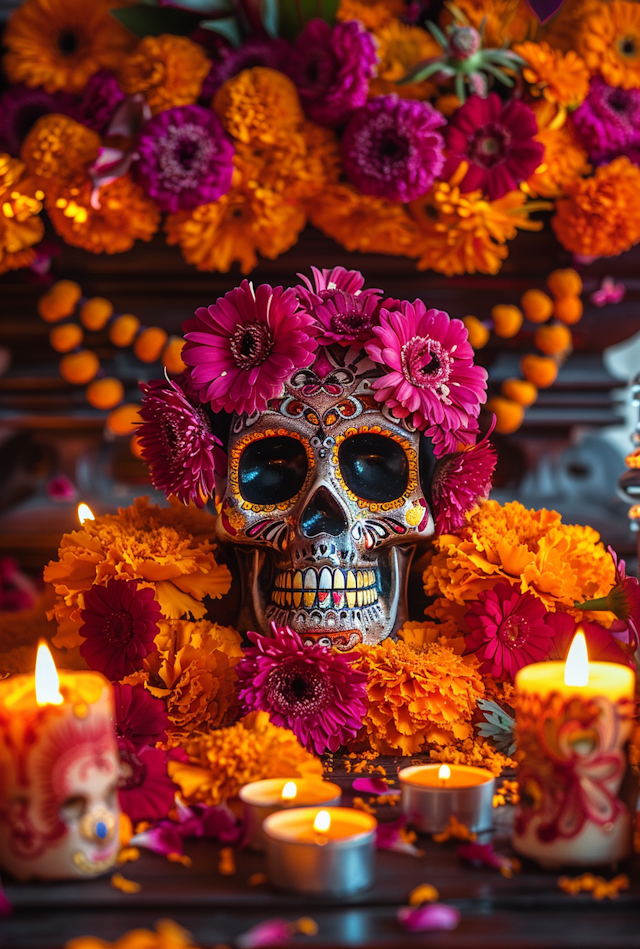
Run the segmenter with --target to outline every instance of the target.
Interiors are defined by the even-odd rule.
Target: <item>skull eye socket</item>
[[[243,498],[250,503],[259,505],[280,504],[294,497],[302,488],[305,482],[308,470],[308,459],[303,445],[298,439],[288,436],[275,436],[256,440],[247,445],[239,459],[238,474],[238,486]]]
[[[87,799],[81,795],[75,795],[69,797],[64,801],[59,809],[59,817],[66,823],[80,820],[87,808]]]
[[[349,490],[358,497],[366,501],[382,503],[394,501],[403,495],[409,483],[409,464],[404,448],[393,439],[387,436],[370,432],[357,434],[345,439],[339,447],[338,458],[341,474]]]

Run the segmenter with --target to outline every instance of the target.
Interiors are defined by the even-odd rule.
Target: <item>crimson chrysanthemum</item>
[[[467,652],[473,652],[481,663],[480,672],[498,678],[514,679],[516,672],[523,666],[546,659],[551,648],[554,631],[546,622],[547,612],[541,600],[529,592],[521,593],[517,586],[501,582],[492,589],[481,592],[477,601],[471,604],[469,612],[465,616],[465,622],[472,632],[465,637]]]
[[[434,439],[434,450],[438,457],[447,451],[456,451],[459,442],[469,444],[477,431],[477,418],[481,405],[486,399],[486,369],[473,365],[474,351],[469,343],[467,330],[460,320],[451,320],[445,312],[427,308],[420,299],[412,304],[403,300],[394,311],[380,309],[379,324],[373,328],[374,338],[364,345],[370,359],[385,368],[385,374],[373,382],[376,400],[385,403],[398,418],[411,416],[414,426],[424,431]]]
[[[334,268],[321,270],[312,266],[314,284],[304,274],[297,274],[307,286],[296,286],[296,290],[301,307],[315,318],[321,333],[317,340],[320,345],[330,345],[335,342],[344,343],[354,341],[365,341],[371,337],[372,327],[383,291],[376,289],[364,289],[364,278],[359,271],[348,271],[343,267],[339,266]]]
[[[144,658],[157,649],[154,640],[159,631],[158,624],[161,614],[159,605],[154,598],[154,589],[150,587],[140,588],[135,580],[111,579],[105,585],[95,584],[84,594],[84,608],[81,612],[82,625],[78,631],[84,641],[80,646],[80,652],[90,668],[101,672],[110,680],[119,680],[139,669]]]
[[[120,758],[120,774],[118,786],[119,801],[122,811],[127,814],[133,823],[144,820],[157,820],[166,818],[173,804],[177,787],[168,775],[167,764],[173,754],[147,745],[137,749],[127,738],[118,738]]]
[[[462,451],[451,454],[441,460],[435,467],[431,488],[436,534],[452,533],[458,530],[465,524],[467,512],[473,510],[481,500],[488,498],[491,485],[491,480],[497,459],[495,450],[489,441],[490,431],[480,442]]]
[[[463,161],[468,163],[468,168],[460,183],[460,190],[465,193],[481,188],[493,201],[518,188],[519,183],[528,179],[542,162],[544,154],[544,145],[535,139],[538,132],[537,120],[532,110],[519,100],[513,99],[504,104],[497,94],[492,93],[484,99],[474,94],[451,117],[444,133],[447,147],[447,159],[442,174],[443,180],[449,180]]]
[[[144,461],[149,465],[154,486],[168,496],[175,495],[184,505],[192,501],[201,508],[215,490],[215,473],[226,471],[226,458],[221,442],[212,432],[206,412],[192,396],[186,379],[177,378],[173,380],[154,380],[140,385],[144,395],[139,411],[142,422],[137,430],[138,440]]]
[[[195,317],[182,324],[187,342],[182,352],[182,358],[189,368],[190,378],[202,401],[210,403],[213,409],[248,414],[265,409],[269,400],[280,395],[284,382],[294,368],[305,368],[311,364],[317,345],[313,318],[299,308],[295,290],[263,284],[255,288],[245,279],[240,286],[230,291],[210,307],[197,309]]]
[[[335,654],[319,644],[305,646],[296,632],[287,627],[279,628],[272,623],[273,637],[268,637],[252,632],[247,633],[254,645],[245,650],[245,656],[235,667],[239,681],[239,697],[247,711],[256,710],[268,711],[272,724],[291,730],[305,747],[319,754],[336,751],[360,730],[367,705],[366,690],[366,673],[355,670],[351,664],[358,657]]]
[[[154,745],[158,742],[165,740],[169,719],[164,700],[153,696],[142,684],[132,685],[125,683],[113,682],[116,731],[118,737],[128,739],[137,749],[144,745]]]

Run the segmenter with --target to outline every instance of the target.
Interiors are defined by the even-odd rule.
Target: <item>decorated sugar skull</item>
[[[395,632],[407,618],[407,576],[413,552],[437,531],[454,529],[479,496],[486,496],[494,462],[487,440],[474,447],[480,403],[485,399],[486,371],[475,366],[464,324],[417,301],[382,300],[379,290],[365,290],[361,274],[338,267],[331,271],[313,270],[314,281],[287,291],[265,285],[254,288],[247,281],[185,324],[187,343],[182,355],[190,370],[185,381],[146,389],[141,438],[157,487],[199,503],[213,493],[216,476],[221,496],[218,538],[236,547],[243,583],[241,628],[268,632],[271,624],[292,627],[304,641],[348,650],[359,643],[374,644]],[[200,403],[232,413],[227,469],[223,471],[207,418]]]

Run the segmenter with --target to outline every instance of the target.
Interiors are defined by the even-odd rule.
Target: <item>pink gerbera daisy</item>
[[[169,720],[164,700],[155,697],[141,684],[133,686],[125,683],[113,682],[116,731],[118,736],[129,740],[134,746],[153,745],[165,739]]]
[[[210,307],[198,309],[194,318],[183,325],[187,342],[182,353],[183,360],[190,368],[190,378],[202,401],[210,403],[215,411],[223,410],[249,414],[265,409],[269,400],[280,395],[284,383],[294,368],[305,368],[311,364],[317,346],[313,317],[299,309],[295,290],[263,284],[255,288],[245,279],[240,286],[232,290]]]
[[[168,775],[167,766],[171,753],[148,746],[136,748],[132,742],[125,738],[118,738],[118,744],[120,755],[120,774],[118,788],[120,805],[123,812],[127,814],[133,823],[144,820],[157,820],[166,818],[173,804],[177,788]]]
[[[144,658],[157,649],[154,639],[158,632],[158,621],[161,617],[160,607],[154,598],[154,589],[150,587],[139,588],[137,582],[133,580],[110,579],[106,585],[94,584],[84,595],[84,608],[81,612],[82,623],[78,633],[84,640],[80,647],[80,652],[90,668],[101,672],[112,681],[119,680],[139,669]]]
[[[435,309],[427,309],[422,301],[416,300],[413,304],[403,300],[398,311],[380,310],[380,325],[373,327],[374,338],[365,344],[365,349],[372,360],[385,368],[385,374],[373,383],[376,401],[385,403],[397,417],[403,418],[411,416],[415,427],[434,434],[438,430],[455,436],[435,444],[437,456],[456,447],[456,442],[465,431],[477,431],[476,419],[482,402],[486,401],[486,369],[473,365],[474,351],[469,343],[467,330],[460,320],[451,320],[445,312]]]
[[[460,452],[454,453],[446,457],[436,465],[432,481],[431,490],[436,530],[436,534],[451,533],[458,530],[465,524],[467,512],[472,510],[480,501],[488,497],[491,486],[491,481],[497,458],[495,450],[488,440],[495,425],[495,416],[490,430],[481,442]]]
[[[254,646],[245,649],[245,656],[235,667],[240,686],[239,697],[247,711],[256,710],[268,711],[273,724],[291,730],[305,747],[319,754],[336,751],[360,729],[366,708],[366,674],[354,669],[351,664],[357,658],[333,653],[321,645],[304,646],[299,635],[288,627],[280,628],[272,623],[273,637],[266,637],[254,632],[247,633]]]
[[[213,435],[207,414],[195,398],[190,398],[187,380],[176,378],[150,381],[139,385],[144,394],[139,413],[143,421],[136,431],[143,458],[149,466],[154,486],[168,496],[173,495],[186,504],[193,500],[200,509],[215,492],[215,473],[226,473],[226,457],[219,439]]]
[[[507,583],[499,583],[491,590],[483,591],[476,602],[472,603],[464,621],[472,632],[465,637],[467,652],[474,652],[481,663],[480,672],[498,678],[514,679],[516,672],[523,666],[546,659],[551,648],[554,631],[545,621],[547,612],[542,601],[529,592],[521,593],[517,587]]]
[[[461,192],[469,192],[480,188],[493,200],[501,198],[510,191],[517,190],[519,183],[530,177],[543,160],[545,145],[535,140],[538,130],[537,120],[529,106],[514,98],[504,104],[497,94],[492,93],[485,98],[473,94],[453,115],[444,131],[447,150],[447,158],[441,177],[448,181],[462,162],[467,162],[469,167],[460,184]]]
[[[330,269],[319,270],[312,266],[314,285],[304,274],[297,274],[307,285],[295,287],[302,309],[314,317],[320,329],[319,345],[330,345],[335,342],[344,343],[355,341],[364,341],[370,338],[382,291],[377,289],[364,289],[364,276],[358,271],[349,271],[341,266]]]

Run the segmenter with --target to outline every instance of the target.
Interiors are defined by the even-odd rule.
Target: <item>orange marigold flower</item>
[[[51,113],[40,117],[26,137],[21,148],[21,157],[29,173],[37,177],[45,187],[48,181],[54,180],[57,186],[73,182],[77,183],[86,178],[86,168],[97,158],[100,147],[100,138],[97,133],[66,115]]]
[[[259,780],[276,777],[290,778],[319,777],[323,771],[321,761],[304,749],[291,731],[271,725],[267,712],[253,712],[233,726],[192,735],[179,743],[189,757],[189,762],[171,761],[168,766],[171,778],[179,786],[186,803],[203,803],[207,805],[217,805],[237,795],[243,785]]]
[[[530,84],[532,93],[537,96],[542,96],[549,102],[573,109],[580,105],[589,92],[589,71],[585,63],[572,49],[565,54],[560,50],[553,49],[545,40],[538,43],[530,42],[514,45],[513,50],[527,62],[522,73],[524,78]]]
[[[94,208],[91,203],[92,184],[88,179],[80,186],[61,189],[54,187],[47,194],[46,207],[52,224],[57,233],[70,245],[82,248],[93,253],[120,253],[131,249],[137,238],[148,242],[159,227],[160,213],[155,202],[148,198],[141,186],[134,182],[128,173],[102,187],[99,192],[99,208]]]
[[[259,143],[270,145],[286,138],[301,128],[304,117],[296,88],[292,81],[281,72],[265,67],[255,67],[243,71],[223,84],[214,97],[212,105],[226,129],[232,137],[244,143]]]
[[[456,8],[464,14],[470,24],[479,30],[483,24],[484,47],[499,47],[532,38],[540,24],[525,0],[456,0]],[[453,20],[452,15],[445,5],[441,18],[442,25],[447,25]]]
[[[4,45],[9,49],[4,58],[4,67],[11,83],[23,82],[30,86],[42,86],[50,93],[60,90],[80,95],[91,76],[101,68],[116,70],[126,52],[135,42],[133,36],[110,14],[110,7],[115,5],[107,0],[32,0],[27,0],[10,16],[4,36]]]
[[[442,596],[460,605],[476,599],[480,593],[505,580],[517,585],[523,593],[528,590],[544,602],[548,610],[571,609],[575,602],[606,595],[615,582],[615,570],[613,562],[596,531],[589,527],[563,524],[557,511],[529,510],[516,501],[500,505],[497,501],[489,500],[467,516],[467,524],[457,534],[441,535],[434,540],[435,551],[423,576],[427,596]],[[610,624],[615,617],[610,613],[598,613],[598,621]]]
[[[554,270],[547,278],[547,284],[552,294],[556,300],[578,297],[582,293],[583,285],[580,275],[572,268]]]
[[[366,29],[374,31],[403,15],[405,8],[404,0],[341,0],[336,16],[339,21],[359,20]]]
[[[520,403],[511,399],[500,396],[495,396],[487,402],[487,410],[495,414],[496,424],[495,429],[498,434],[511,434],[520,428],[524,419],[524,408]]]
[[[471,315],[463,318],[463,322],[467,329],[469,336],[469,341],[472,347],[476,350],[482,348],[488,343],[490,336],[490,331],[484,323],[480,321],[477,317]]]
[[[462,655],[466,647],[464,636],[460,632],[458,625],[452,618],[442,622],[435,622],[430,620],[422,622],[407,621],[398,632],[399,639],[411,646],[418,649],[423,649],[435,642],[450,648],[458,655]]]
[[[558,374],[558,363],[554,359],[547,357],[542,357],[535,354],[528,354],[523,356],[520,362],[520,368],[526,379],[538,388],[547,388],[553,384]]]
[[[423,751],[429,744],[448,745],[452,739],[463,740],[473,735],[471,721],[478,699],[482,697],[484,689],[475,658],[459,656],[447,646],[432,642],[423,648],[416,648],[404,642],[387,639],[375,646],[358,646],[354,651],[360,656],[354,664],[356,668],[367,673],[367,689],[368,705],[363,724],[372,749],[381,753],[411,755]]]
[[[395,93],[401,97],[423,100],[432,97],[438,88],[431,80],[405,85],[396,85],[412,68],[424,60],[442,55],[441,47],[430,33],[418,26],[404,24],[398,20],[392,20],[376,30],[375,35],[378,45],[377,53],[379,61],[377,77],[371,80],[368,95],[373,96]]]
[[[37,190],[35,182],[24,177],[25,166],[22,162],[4,153],[0,153],[0,273],[29,266],[36,257],[32,247],[41,241],[44,235],[44,226],[39,214],[42,209],[42,192]]]
[[[431,269],[449,276],[467,273],[497,273],[508,254],[506,241],[514,238],[518,229],[537,231],[543,227],[542,222],[531,221],[528,214],[547,207],[545,203],[526,203],[526,196],[520,191],[514,191],[495,201],[487,200],[480,190],[462,194],[458,184],[466,172],[467,164],[463,161],[450,182],[436,181],[428,194],[410,204],[411,213],[419,228],[420,237],[414,249],[419,257],[418,270]]]
[[[610,163],[598,167],[593,177],[577,180],[565,187],[566,197],[559,199],[556,204],[556,213],[552,220],[552,225],[558,239],[566,249],[574,253],[591,256],[615,256],[635,245],[640,239],[640,169],[623,155]]]
[[[527,380],[522,380],[516,377],[507,379],[502,383],[501,390],[502,394],[507,398],[519,403],[521,405],[527,407],[533,404],[536,400],[538,396],[538,389],[533,383]]]
[[[80,937],[67,942],[65,949],[197,949],[189,933],[170,919],[161,919],[156,924],[156,930],[151,930],[139,928],[126,933],[119,939],[112,943],[91,936]],[[136,889],[130,888],[133,881],[125,880],[121,874],[114,874],[111,878],[111,885],[125,893],[138,892],[140,885],[135,883]],[[117,883],[113,883],[115,878],[119,878]]]
[[[193,622],[180,620],[159,622],[160,631],[155,641],[158,651],[149,655],[144,667],[149,673],[147,688],[155,696],[165,699],[173,736],[184,735],[197,730],[206,731],[226,725],[237,710],[235,695],[236,675],[233,668],[242,657],[241,638],[235,630],[204,620]]]
[[[586,16],[580,24],[574,39],[576,50],[584,59],[591,72],[599,72],[609,85],[628,89],[640,87],[640,4],[626,0],[613,0],[613,2],[598,4],[597,10]]]
[[[322,192],[322,201],[310,203],[309,210],[311,223],[325,234],[338,242],[349,251],[355,251],[403,256],[417,256],[414,247],[419,236],[418,229],[402,204],[381,198],[361,194],[357,189],[348,184],[336,184]]]
[[[563,194],[568,186],[590,170],[587,153],[578,140],[572,125],[568,122],[559,128],[542,128],[535,137],[545,148],[543,160],[534,173],[527,181],[521,184],[521,189],[532,197],[555,198]]]
[[[175,107],[195,103],[211,64],[202,46],[183,36],[163,34],[159,36],[145,36],[139,43],[135,50],[123,63],[119,73],[119,83],[126,94],[143,93],[153,114]]]
[[[545,355],[552,356],[565,352],[571,346],[572,340],[572,335],[570,330],[562,323],[541,325],[536,331],[534,335],[534,340],[535,344]]]
[[[149,504],[148,497],[136,498],[132,506],[120,509],[116,515],[109,514],[86,521],[80,530],[63,535],[57,561],[52,561],[45,567],[44,580],[54,585],[56,602],[48,617],[58,622],[56,645],[71,648],[81,642],[78,630],[81,624],[80,612],[84,606],[83,594],[95,583],[106,583],[112,576],[139,580],[145,585],[152,585],[166,619],[179,619],[187,613],[198,619],[204,616],[206,609],[202,602],[205,596],[217,598],[229,591],[231,576],[226,566],[217,564],[210,538],[215,536],[215,518],[194,508],[186,508],[174,500],[168,509]]]

